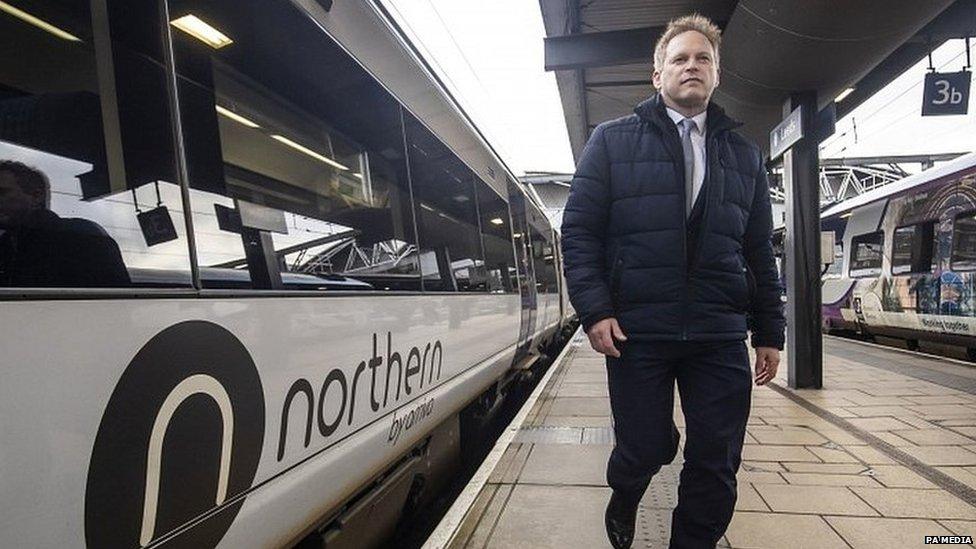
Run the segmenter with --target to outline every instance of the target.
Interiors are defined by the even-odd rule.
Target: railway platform
[[[738,488],[736,513],[719,548],[880,548],[924,546],[926,536],[976,536],[976,367],[963,362],[826,336],[823,390],[792,390],[787,387],[785,363],[772,384],[754,388]],[[590,349],[585,337],[578,331],[424,548],[608,548],[602,514],[610,493],[604,474],[613,438],[603,358]],[[655,477],[640,507],[634,547],[666,547],[681,465],[679,456]],[[675,421],[683,429],[682,416],[676,402]]]

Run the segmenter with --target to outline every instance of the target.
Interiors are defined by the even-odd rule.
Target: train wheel
[[[906,345],[909,351],[918,351],[920,347],[919,342],[917,339],[907,339],[906,341]]]
[[[976,347],[968,347],[967,350],[967,358],[971,361],[972,361],[976,362]]]

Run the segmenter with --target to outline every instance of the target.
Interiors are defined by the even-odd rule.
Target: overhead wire
[[[885,109],[893,103],[922,84],[924,80],[915,81],[915,82],[879,107],[866,115],[858,116],[862,130],[865,126],[865,122],[881,112],[886,112]],[[848,147],[849,143],[843,143],[842,139],[849,133],[845,132],[833,139],[825,143],[821,148],[823,152],[822,157],[829,157],[833,154],[839,153]],[[890,126],[899,122],[917,112],[917,105],[912,105],[909,111],[889,122],[883,127],[868,133],[862,133],[859,137],[859,141],[864,141],[882,131],[888,130]],[[950,59],[940,64],[938,68],[940,70],[958,59],[964,55],[964,50]],[[839,150],[830,152],[826,149],[840,143],[844,144]]]

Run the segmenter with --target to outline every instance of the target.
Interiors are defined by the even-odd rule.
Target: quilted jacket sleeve
[[[562,225],[562,246],[565,272],[570,300],[578,313],[585,331],[600,320],[613,316],[613,308],[605,270],[606,233],[610,203],[609,177],[610,165],[607,150],[604,126],[598,126],[589,139],[579,160],[564,213]]]
[[[785,337],[784,333],[785,321],[781,296],[781,286],[772,249],[772,215],[767,175],[760,156],[760,160],[752,207],[746,230],[744,245],[745,256],[750,270],[755,278],[756,290],[751,303],[750,320],[753,347],[768,347],[783,348]]]

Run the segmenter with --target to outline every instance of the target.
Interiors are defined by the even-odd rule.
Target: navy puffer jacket
[[[753,346],[783,348],[785,323],[779,282],[771,244],[772,215],[766,174],[758,148],[733,131],[739,125],[714,104],[708,106],[706,140],[707,174],[691,217],[686,219],[683,157],[679,134],[657,94],[638,105],[635,114],[601,124],[594,130],[579,160],[562,223],[563,258],[570,297],[586,330],[600,319],[615,317],[630,340],[710,341],[744,339],[749,327]]]

